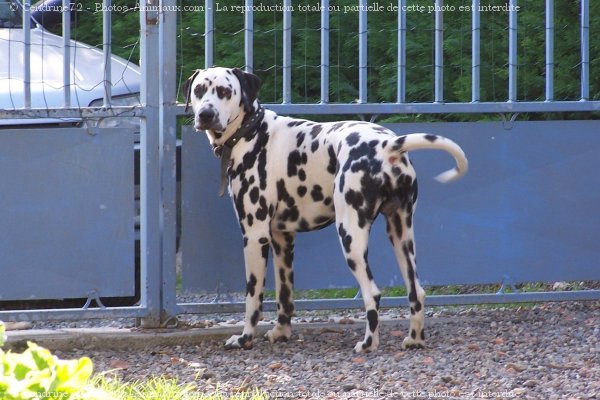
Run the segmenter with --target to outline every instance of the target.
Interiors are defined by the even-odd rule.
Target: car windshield
[[[19,6],[11,1],[5,0],[0,0],[0,28],[17,28],[22,27],[22,19]]]

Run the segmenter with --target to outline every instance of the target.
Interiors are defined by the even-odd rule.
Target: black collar
[[[219,196],[223,196],[228,181],[227,172],[233,147],[243,138],[251,139],[256,134],[258,126],[261,123],[264,116],[264,110],[259,104],[257,110],[252,114],[246,115],[241,125],[235,133],[226,141],[222,145],[214,146],[213,149],[214,155],[221,159],[220,166],[220,185]]]

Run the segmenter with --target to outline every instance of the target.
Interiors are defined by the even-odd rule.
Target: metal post
[[[249,72],[253,72],[253,35],[254,31],[253,26],[253,0],[245,0],[245,4],[246,8],[244,16],[245,32],[244,40],[245,56],[245,70]]]
[[[590,62],[589,51],[590,47],[589,46],[589,0],[581,0],[581,100],[585,101],[589,100],[589,66]]]
[[[291,51],[292,45],[292,4],[291,0],[284,0],[283,5],[284,8],[283,13],[283,90],[283,103],[287,104],[291,103],[291,81],[292,55]]]
[[[443,0],[435,0],[435,62],[434,60],[435,67],[435,82],[434,86],[435,96],[435,102],[439,103],[443,102],[443,10]]]
[[[322,0],[321,3],[321,97],[321,103],[325,104],[329,102],[329,37],[330,33],[329,16],[329,0]]]
[[[205,3],[205,68],[209,68],[214,66],[214,11],[213,0],[206,0]]]
[[[161,323],[167,318],[177,315],[176,284],[176,223],[177,219],[176,186],[177,179],[176,172],[176,148],[177,144],[176,103],[176,83],[177,79],[176,58],[176,22],[177,14],[174,10],[177,4],[175,0],[161,0],[163,13],[159,27],[159,56],[160,60],[159,85],[159,149],[162,149],[161,175],[162,189],[162,217],[161,230],[163,234],[162,239],[162,307]]]
[[[480,34],[481,30],[479,4],[480,6],[480,0],[473,0],[472,5],[472,97],[471,102],[480,102]]]
[[[517,0],[510,0],[509,21],[509,76],[508,99],[509,102],[517,101],[517,13],[516,9],[517,5]]]
[[[104,89],[104,107],[110,107],[112,92],[111,62],[112,58],[111,43],[111,10],[112,0],[103,0],[103,60],[104,79],[103,83]]]
[[[359,11],[359,85],[359,103],[368,103],[368,98],[368,54],[367,48],[368,44],[368,34],[367,11],[368,4],[367,0],[360,0],[359,3],[360,8]]]
[[[146,109],[145,118],[141,118],[140,145],[140,213],[141,227],[140,231],[141,263],[141,305],[147,309],[148,315],[141,321],[145,327],[156,327],[160,325],[161,305],[161,230],[160,218],[162,205],[161,200],[161,176],[159,154],[159,95],[158,85],[154,84],[153,80],[160,75],[159,65],[158,36],[159,13],[156,11],[159,5],[158,0],[147,0],[147,8],[140,11],[140,59],[142,81],[141,86],[141,101]]]
[[[31,23],[31,19],[30,12],[31,4],[30,0],[25,0],[23,4],[23,38],[24,46],[23,63],[24,73],[23,77],[24,91],[24,108],[31,108],[31,65],[30,61],[31,47],[31,39],[30,35]]]
[[[397,80],[397,103],[404,103],[406,100],[406,0],[398,0],[398,36],[397,40],[398,44],[397,55],[398,63]]]
[[[554,0],[546,0],[546,74],[545,81],[546,97],[546,101],[554,101]]]
[[[62,26],[63,46],[63,85],[64,107],[68,108],[71,104],[71,83],[70,62],[71,58],[70,53],[70,40],[71,36],[70,15],[70,0],[62,0],[62,20],[63,28]]]

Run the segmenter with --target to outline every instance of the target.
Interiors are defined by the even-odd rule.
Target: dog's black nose
[[[213,109],[207,108],[202,110],[201,110],[199,114],[199,118],[201,122],[206,123],[210,122],[214,119],[215,115],[215,113]]]

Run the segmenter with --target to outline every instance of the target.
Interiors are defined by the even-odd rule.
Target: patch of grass
[[[101,374],[94,377],[92,384],[97,388],[109,394],[112,400],[146,400],[150,399],[155,400],[268,400],[267,395],[257,389],[253,391],[231,394],[223,392],[218,389],[211,393],[201,393],[195,384],[191,383],[181,383],[176,379],[161,377],[157,377],[142,381],[124,382],[117,378],[110,375]]]

